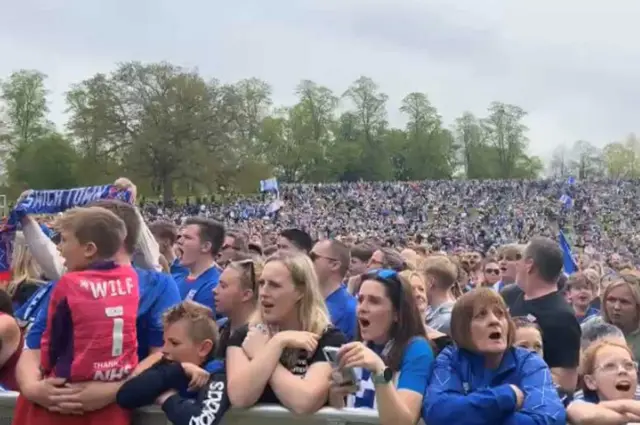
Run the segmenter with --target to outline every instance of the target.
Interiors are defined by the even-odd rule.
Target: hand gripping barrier
[[[379,424],[378,416],[376,411],[365,409],[342,409],[324,408],[313,415],[307,416],[295,415],[283,407],[275,405],[261,405],[248,409],[233,409],[225,415],[222,425],[360,425]],[[132,425],[167,425],[168,421],[162,411],[154,406],[136,411]],[[0,425],[11,425],[14,408],[18,393],[13,392],[0,393]]]

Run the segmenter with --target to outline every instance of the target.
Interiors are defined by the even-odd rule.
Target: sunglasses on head
[[[393,279],[398,280],[398,272],[392,269],[375,269],[368,272],[363,275],[363,280],[369,279],[378,280],[388,280]]]
[[[390,294],[390,297],[394,305],[400,306],[401,302],[402,284],[400,280],[398,272],[392,269],[374,269],[362,275],[362,281],[369,280],[374,280],[379,282],[386,286]]]
[[[255,271],[255,265],[254,260],[250,259],[244,259],[246,260],[235,261],[230,264],[241,267],[245,269],[248,269],[250,276],[252,288],[255,292],[257,289],[257,279]]]

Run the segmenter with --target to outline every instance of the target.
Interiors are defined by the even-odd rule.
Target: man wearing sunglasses
[[[232,231],[225,234],[224,242],[219,253],[217,263],[222,267],[226,267],[236,253],[240,252],[244,253],[248,251],[247,237],[239,232]]]
[[[333,323],[350,341],[354,339],[357,324],[356,311],[357,304],[356,300],[348,291],[344,281],[350,265],[350,251],[346,245],[336,240],[325,240],[316,243],[309,255],[314,264],[319,281],[320,288],[322,292]]]

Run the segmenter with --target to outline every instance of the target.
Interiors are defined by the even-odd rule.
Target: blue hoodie
[[[484,365],[484,356],[450,345],[438,355],[428,387],[423,408],[423,420],[430,425],[452,425],[460,423],[460,419],[464,418],[464,425],[566,425],[565,409],[554,386],[550,370],[540,356],[522,348],[511,348],[506,351],[498,368],[494,370],[487,369]],[[517,386],[525,395],[522,407],[518,410],[516,395],[510,385]]]

